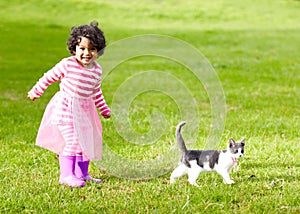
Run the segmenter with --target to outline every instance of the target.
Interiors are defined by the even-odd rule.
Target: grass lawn
[[[200,1],[171,0],[167,1],[152,0],[146,1],[67,0],[63,1],[14,0],[9,2],[1,2],[0,37],[0,158],[2,165],[0,172],[0,213],[300,213],[300,117],[300,62],[300,1],[293,0],[279,1],[264,0]],[[51,85],[42,97],[33,103],[27,97],[27,92],[41,75],[63,58],[69,56],[66,46],[69,30],[74,25],[89,23],[96,18],[105,33],[108,45],[107,50],[98,62],[103,66],[104,76],[102,87],[106,100],[113,110],[113,117],[108,120],[102,118],[104,147],[103,161],[92,164],[90,171],[91,175],[103,179],[103,185],[88,183],[84,188],[72,189],[58,184],[59,168],[56,155],[35,145],[35,138],[45,107],[58,88],[58,84]],[[217,173],[201,174],[198,180],[199,188],[189,185],[185,176],[179,179],[175,185],[169,185],[169,176],[179,157],[174,135],[175,127],[182,120],[188,120],[183,132],[190,148],[199,149],[214,146],[218,149],[224,149],[230,136],[237,140],[246,138],[245,156],[239,160],[239,171],[231,174],[235,184],[225,185]],[[150,35],[150,43],[142,43],[136,35]],[[194,51],[198,52],[200,58],[190,55]],[[167,38],[162,44],[160,38]]]

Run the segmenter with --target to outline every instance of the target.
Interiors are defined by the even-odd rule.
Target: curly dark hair
[[[70,36],[67,42],[68,49],[72,55],[76,55],[74,53],[76,50],[76,45],[77,45],[81,42],[81,38],[84,37],[88,38],[93,46],[97,49],[98,53],[98,57],[102,55],[106,46],[106,41],[104,35],[104,34],[100,28],[98,28],[98,23],[97,21],[93,21],[90,25],[81,25],[76,27],[76,26],[71,28]]]

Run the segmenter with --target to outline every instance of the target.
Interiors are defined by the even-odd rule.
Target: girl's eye
[[[91,48],[92,51],[98,50],[95,48]]]

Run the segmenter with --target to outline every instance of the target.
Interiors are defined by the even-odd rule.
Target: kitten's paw
[[[174,184],[175,183],[175,179],[171,177],[170,180],[170,184]]]
[[[236,183],[232,180],[228,180],[223,182],[225,182],[225,184],[232,184]]]
[[[196,187],[200,187],[199,186],[196,182],[190,182],[190,184]]]

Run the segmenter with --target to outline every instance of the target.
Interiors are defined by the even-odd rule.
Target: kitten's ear
[[[240,142],[242,146],[245,146],[245,139],[244,139]]]
[[[229,148],[232,148],[234,146],[235,142],[231,137],[229,140]]]

